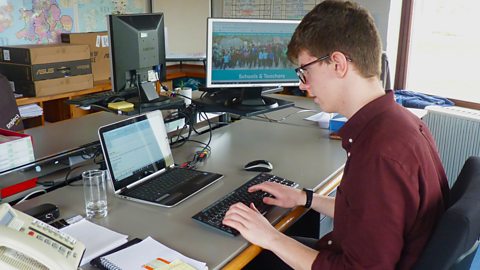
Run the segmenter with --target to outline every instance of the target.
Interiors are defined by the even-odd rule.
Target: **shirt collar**
[[[372,119],[381,114],[385,111],[393,107],[395,103],[393,91],[389,90],[385,92],[386,94],[370,102],[364,106],[351,117],[344,125],[339,131],[338,133],[342,139],[342,147],[348,150],[359,135]]]

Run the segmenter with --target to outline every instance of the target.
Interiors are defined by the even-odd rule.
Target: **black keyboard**
[[[248,188],[254,185],[267,181],[280,183],[288,186],[295,187],[299,186],[295,182],[273,175],[265,173],[261,173],[248,181],[243,185],[228,194],[193,216],[192,218],[203,223],[211,226],[222,231],[235,236],[240,233],[236,230],[221,223],[230,206],[238,202],[241,202],[248,205],[252,202],[254,203],[256,208],[264,215],[270,210],[272,206],[263,203],[263,198],[268,196],[273,197],[268,193],[259,191],[250,193],[248,192]]]
[[[137,187],[131,189],[124,192],[123,195],[130,196],[141,199],[149,201],[160,201],[165,194],[167,194],[175,188],[182,184],[187,182],[198,176],[203,175],[203,172],[188,169],[184,169],[174,168],[151,179],[147,182]]]
[[[112,102],[115,100],[118,101],[124,100],[125,97],[129,97],[129,96],[137,94],[137,92],[134,88],[133,90],[123,90],[120,92],[107,91],[76,97],[72,99],[67,101],[67,103],[75,105],[84,106],[88,106],[93,104],[104,103],[107,101]]]

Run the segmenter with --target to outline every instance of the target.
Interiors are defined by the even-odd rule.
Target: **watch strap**
[[[305,188],[303,188],[303,192],[304,190],[306,194],[306,202],[304,206],[306,208],[310,208],[312,204],[313,196],[313,192],[314,194],[313,190]]]

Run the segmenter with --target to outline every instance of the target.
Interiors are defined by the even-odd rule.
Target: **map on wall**
[[[318,0],[223,0],[223,17],[232,18],[254,18],[289,19],[301,19],[315,6],[322,1]]]
[[[0,0],[0,46],[26,44],[36,44],[55,43],[59,42],[61,32],[82,32],[103,31],[107,30],[106,14],[111,14],[119,11],[122,13],[141,13],[146,11],[146,0],[25,0],[21,1],[15,0]]]

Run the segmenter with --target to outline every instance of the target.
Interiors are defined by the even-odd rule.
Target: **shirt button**
[[[350,137],[348,141],[350,142],[348,143],[353,143],[353,139],[351,138]]]
[[[332,245],[333,241],[332,243],[332,240],[330,240],[326,243],[329,245]]]
[[[347,156],[350,157],[351,153],[349,152],[348,151]]]

